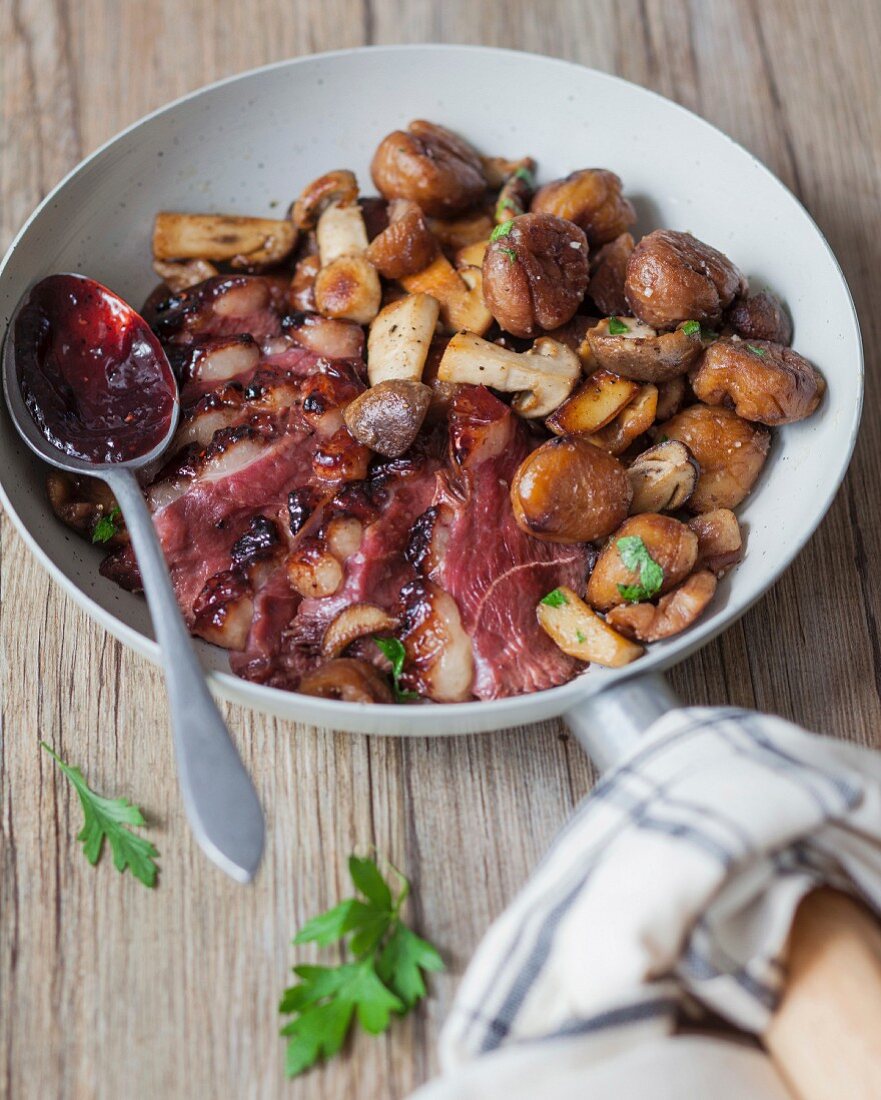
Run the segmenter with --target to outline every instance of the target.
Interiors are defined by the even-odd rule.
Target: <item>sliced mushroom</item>
[[[624,538],[639,538],[650,558],[662,571],[661,585],[653,594],[665,594],[691,573],[696,562],[698,545],[697,536],[684,524],[669,516],[652,513],[646,513],[629,517],[612,535],[601,552],[588,582],[586,599],[589,604],[598,610],[605,611],[622,603],[631,602],[629,592],[642,586],[642,571],[630,569],[625,563],[620,543]]]
[[[371,324],[368,339],[368,376],[372,386],[394,379],[418,382],[421,378],[439,317],[439,306],[435,297],[422,293],[414,293],[384,307]]]
[[[493,322],[492,315],[484,302],[479,269],[467,267],[457,272],[445,255],[438,255],[428,267],[421,271],[400,280],[402,286],[412,294],[429,294],[439,302],[441,322],[449,332],[464,329],[479,334],[485,333]]]
[[[396,200],[389,205],[389,226],[372,240],[367,251],[367,257],[384,278],[399,279],[423,270],[432,262],[438,251],[438,243],[418,205],[408,200]]]
[[[580,436],[565,436],[547,441],[526,457],[518,469],[511,486],[511,500],[515,520],[523,531],[541,540],[566,543],[594,541],[605,537],[619,526],[628,514],[631,491],[625,468],[617,459]]]
[[[484,258],[482,269],[485,301],[499,325],[511,334],[525,338],[558,327],[571,319],[583,299],[588,283],[587,241],[582,230],[571,223],[547,213],[521,214],[508,221],[494,232]]]
[[[647,643],[651,643],[674,636],[692,625],[705,610],[715,593],[717,582],[713,572],[701,571],[693,574],[675,589],[660,599],[657,604],[645,603],[622,605],[612,608],[606,615],[607,622],[627,636]]]
[[[505,176],[494,209],[494,219],[497,225],[528,212],[535,185],[535,161],[530,157],[526,157],[508,166],[509,170]]]
[[[292,221],[228,215],[196,214],[161,212],[156,215],[153,236],[153,259],[160,261],[202,260],[228,262],[234,268],[251,268],[268,266],[279,263],[289,255],[296,243],[297,231]]]
[[[588,437],[590,442],[614,455],[622,455],[633,442],[650,429],[655,420],[658,395],[657,388],[650,383],[639,388],[637,394],[617,415],[612,421]]]
[[[591,245],[595,247],[613,240],[628,230],[636,219],[635,209],[622,193],[622,182],[616,174],[604,169],[584,169],[572,173],[564,179],[556,180],[541,187],[534,195],[531,206],[532,212],[546,212],[573,222],[584,230]]]
[[[313,671],[303,676],[297,689],[300,694],[355,703],[369,704],[394,702],[391,689],[380,671],[366,661],[349,658],[338,658],[326,662]]]
[[[698,482],[686,505],[690,511],[701,513],[720,508],[734,508],[746,497],[756,480],[766,460],[770,442],[768,430],[745,421],[730,409],[697,404],[687,408],[657,427],[658,435],[684,442],[700,466]]]
[[[341,206],[353,206],[357,203],[359,190],[355,175],[350,170],[342,169],[329,172],[313,181],[305,188],[293,206],[292,215],[294,222],[300,230],[310,230],[315,228],[322,214],[329,205],[334,204]]]
[[[562,586],[556,589],[537,605],[536,614],[540,626],[564,652],[576,659],[610,668],[622,667],[643,655],[643,648],[617,632],[589,607],[570,587]]]
[[[533,419],[547,416],[567,398],[581,373],[580,360],[570,349],[548,338],[540,338],[527,353],[517,353],[484,340],[470,332],[458,332],[449,342],[439,365],[438,374],[439,381],[485,385],[501,391],[517,394],[512,404],[517,413],[526,418]]]
[[[686,373],[704,350],[697,321],[679,325],[675,331],[661,334],[633,317],[613,317],[602,321],[586,335],[597,365],[624,377],[639,381],[661,383]]]
[[[455,252],[455,263],[458,270],[469,267],[481,269],[490,241],[488,237],[466,245]]]
[[[627,471],[633,491],[633,495],[630,508],[631,514],[670,511],[682,508],[694,490],[699,473],[699,466],[685,444],[675,440],[669,440],[655,445],[638,456],[630,465]]]
[[[825,380],[808,360],[790,348],[766,341],[723,340],[712,343],[691,379],[692,388],[699,399],[710,405],[732,405],[739,416],[747,420],[773,426],[795,422],[812,415],[819,405],[826,390]]]
[[[716,575],[721,576],[730,568],[742,560],[744,551],[741,528],[735,514],[727,508],[721,508],[692,517],[687,524],[696,533],[698,540],[698,567],[708,569]]]
[[[333,201],[323,212],[318,220],[317,235],[321,267],[315,280],[314,289],[316,305],[320,312],[328,316],[368,324],[380,310],[382,290],[378,274],[365,255],[368,245],[367,235],[362,212],[357,205],[343,205]]]
[[[288,292],[288,301],[295,311],[312,312],[317,309],[314,286],[321,264],[319,254],[313,254],[303,258],[297,263]]]
[[[391,379],[379,383],[364,392],[347,406],[344,414],[346,426],[354,438],[375,452],[388,457],[398,457],[408,450],[418,435],[432,399],[433,390],[422,382],[400,379]]]
[[[593,434],[614,419],[636,395],[639,388],[636,383],[601,370],[590,375],[585,381],[546,421],[546,425],[555,435]]]
[[[218,269],[206,260],[194,259],[185,261],[166,261],[154,260],[153,269],[171,291],[175,293],[188,289],[218,274]]]
[[[348,606],[338,613],[325,630],[321,644],[322,656],[333,658],[340,657],[347,647],[359,638],[376,634],[384,634],[394,630],[398,624],[397,620],[379,606],[363,603]]]

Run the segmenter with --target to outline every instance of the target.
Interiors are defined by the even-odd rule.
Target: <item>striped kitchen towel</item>
[[[763,1032],[781,990],[783,952],[795,908],[806,893],[822,883],[850,891],[878,911],[881,907],[881,756],[870,750],[810,734],[785,721],[742,710],[699,708],[670,712],[653,725],[627,759],[601,780],[578,808],[525,888],[487,933],[465,975],[441,1039],[441,1063],[445,1076],[418,1094],[425,1100],[473,1097],[688,1096],[671,1064],[660,1074],[655,1067],[686,1051],[682,1039],[669,1040],[682,1016],[714,1012],[744,1031]],[[761,1053],[694,1037],[689,1045],[722,1047],[708,1062],[692,1051],[683,1063],[715,1084],[692,1094],[722,1096],[719,1073],[740,1084],[730,1095],[785,1096]],[[607,1086],[602,1083],[616,1064],[624,1075],[637,1069],[654,1050],[645,1079],[614,1078]],[[715,1067],[714,1057],[742,1062],[739,1071]]]

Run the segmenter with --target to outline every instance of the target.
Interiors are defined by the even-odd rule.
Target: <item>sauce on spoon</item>
[[[96,463],[124,462],[144,455],[162,442],[168,431],[177,399],[176,383],[164,352],[146,322],[114,293],[90,278],[71,274],[58,274],[45,278],[33,287],[15,322],[15,365],[21,392],[32,417],[47,440],[68,455]]]

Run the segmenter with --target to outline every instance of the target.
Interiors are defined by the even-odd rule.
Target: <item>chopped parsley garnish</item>
[[[93,528],[91,539],[95,544],[108,542],[117,532],[118,528],[117,521],[121,515],[119,507],[115,505],[108,514],[102,515]]]
[[[400,686],[400,681],[406,656],[405,648],[399,639],[392,637],[384,637],[374,636],[373,640],[384,655],[392,663],[392,676],[395,701],[399,703],[418,698],[418,693],[404,690]]]
[[[115,868],[122,873],[128,868],[138,880],[148,887],[155,885],[158,868],[154,860],[159,854],[151,842],[127,829],[127,825],[141,826],[145,824],[141,811],[124,798],[112,799],[98,795],[88,786],[80,770],[64,762],[46,743],[41,741],[40,745],[53,759],[77,792],[84,815],[83,827],[76,838],[82,843],[85,856],[90,864],[96,865],[103,851],[105,838],[109,842]]]
[[[560,588],[556,588],[542,598],[541,603],[551,607],[560,607],[568,604],[568,600],[565,594]]]
[[[629,570],[639,573],[639,584],[618,584],[618,590],[626,602],[634,603],[650,599],[656,595],[662,586],[664,575],[663,569],[651,556],[642,538],[638,536],[626,536],[616,541],[616,546],[624,566]]]
[[[509,220],[496,226],[493,230],[490,237],[490,241],[495,241],[504,236],[506,236],[513,230],[513,220]]]
[[[293,1019],[280,1031],[287,1039],[285,1070],[288,1077],[297,1076],[321,1059],[328,1059],[340,1051],[355,1018],[369,1034],[378,1034],[388,1029],[392,1014],[404,1016],[426,996],[425,972],[443,970],[443,962],[437,949],[414,933],[401,919],[400,912],[411,890],[408,880],[393,867],[399,881],[397,897],[373,860],[350,856],[349,871],[358,895],[309,920],[292,940],[295,945],[312,942],[324,948],[340,941],[348,957],[337,966],[299,965],[292,968],[299,981],[285,990],[278,1010]]]
[[[583,632],[577,629],[576,636],[577,642],[581,644],[586,643],[587,639]]]
[[[609,317],[608,330],[611,335],[619,335],[628,333],[630,331],[627,325],[616,317]]]
[[[517,260],[517,254],[515,250],[510,248],[502,248],[501,251],[507,255],[510,263],[515,263]]]
[[[747,349],[757,356],[761,358],[765,358],[768,352],[763,348],[751,344],[747,344]]]
[[[534,186],[534,175],[529,169],[524,166],[519,166],[514,173],[514,177],[521,180],[531,188]]]
[[[699,335],[701,332],[701,326],[699,322],[695,320],[690,320],[683,323],[680,330],[686,335],[690,337],[691,336]]]

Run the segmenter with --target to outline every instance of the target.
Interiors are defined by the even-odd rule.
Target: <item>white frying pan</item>
[[[352,167],[369,193],[368,161],[381,136],[415,117],[429,118],[461,132],[486,153],[535,156],[542,181],[591,165],[615,169],[640,213],[639,231],[663,225],[692,232],[729,255],[758,287],[765,285],[783,296],[795,323],[795,347],[817,364],[830,383],[826,399],[815,417],[775,432],[770,459],[740,515],[747,532],[747,559],[724,579],[708,612],[692,630],[651,648],[638,663],[617,672],[593,669],[554,690],[493,702],[417,707],[363,706],[310,698],[245,682],[228,673],[225,653],[200,644],[214,687],[224,696],[286,718],[335,729],[397,735],[459,734],[519,725],[562,714],[602,766],[620,749],[625,729],[637,729],[674,701],[654,673],[689,654],[733,622],[780,576],[817,527],[841,482],[854,445],[862,399],[862,353],[857,319],[843,274],[819,230],[792,194],[750,154],[698,117],[644,89],[598,72],[548,58],[486,48],[420,46],[353,50],[272,65],[196,92],[135,124],[82,163],[44,200],[17,237],[0,267],[0,325],[31,282],[55,271],[82,271],[110,286],[137,306],[156,282],[149,264],[151,219],[161,209],[279,215],[307,181],[332,168]],[[119,639],[156,661],[146,604],[98,575],[100,552],[71,535],[51,514],[44,491],[44,471],[14,433],[4,413],[0,430],[0,484],[4,506],[33,552],[71,596]],[[596,731],[612,728],[616,735],[608,747]]]

